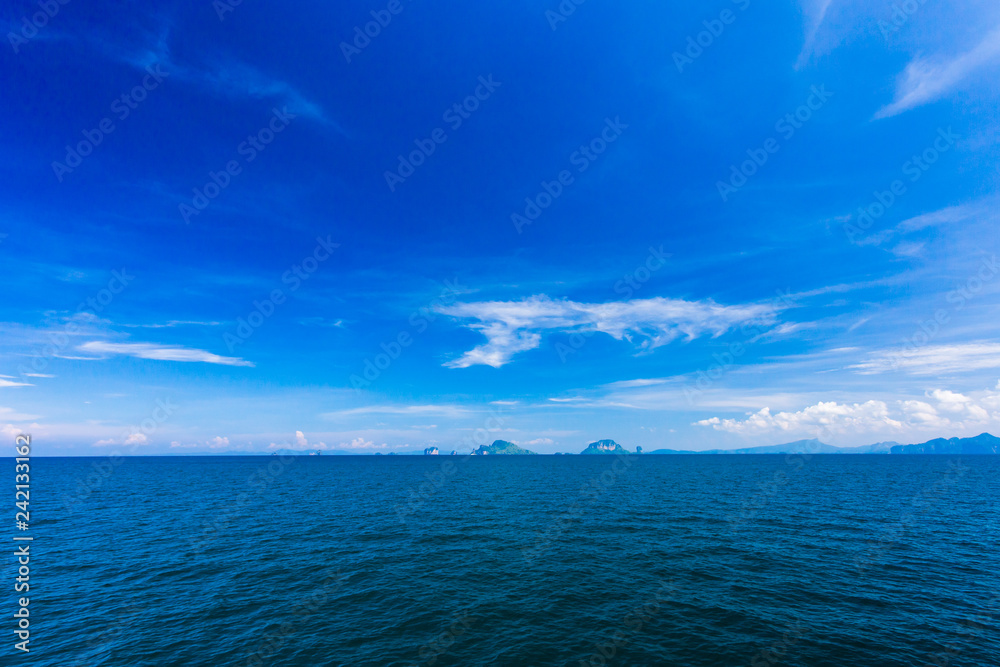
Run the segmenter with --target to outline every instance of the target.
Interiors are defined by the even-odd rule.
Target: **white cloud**
[[[13,443],[15,438],[20,435],[25,434],[25,431],[20,427],[11,424],[8,424],[0,426],[0,434],[4,439],[5,442]]]
[[[947,425],[947,420],[943,418],[934,407],[925,401],[913,400],[901,401],[900,407],[905,414],[908,422],[913,425],[918,427],[937,428],[943,427]]]
[[[34,420],[39,418],[39,415],[24,414],[20,413],[9,407],[0,407],[0,419],[18,422]]]
[[[144,445],[149,443],[148,439],[146,435],[140,432],[136,432],[126,436],[123,443],[119,438],[108,438],[100,439],[93,443],[93,447],[98,447],[123,444],[126,445]]]
[[[894,409],[881,400],[870,400],[864,403],[842,404],[835,402],[819,402],[795,412],[780,412],[772,415],[770,409],[766,407],[741,419],[727,419],[715,417],[698,421],[695,425],[710,427],[716,430],[745,435],[788,432],[801,434],[862,433],[887,430],[902,432],[937,430],[939,436],[942,429],[958,431],[1000,422],[1000,382],[996,388],[968,395],[943,389],[936,389],[926,392],[924,400],[912,399],[895,401]]]
[[[228,437],[217,436],[208,440],[206,444],[210,447],[214,449],[219,448],[228,447],[230,443]]]
[[[142,433],[131,433],[125,440],[124,445],[143,445],[148,443],[148,439],[146,435]]]
[[[541,332],[552,331],[590,335],[599,332],[634,343],[639,350],[652,350],[683,336],[688,341],[703,335],[718,336],[739,325],[752,322],[774,324],[776,306],[764,304],[725,306],[709,301],[688,301],[677,299],[655,298],[606,303],[586,303],[553,299],[543,294],[522,300],[464,303],[439,307],[438,312],[460,319],[476,321],[465,326],[486,335],[487,341],[444,365],[453,368],[463,368],[475,365],[503,366],[517,353],[537,348],[541,341]]]
[[[29,383],[25,383],[17,382],[5,379],[0,379],[0,387],[12,387],[35,386]]]
[[[930,345],[919,348],[902,349],[881,351],[871,354],[865,361],[847,367],[863,375],[878,374],[897,370],[916,375],[936,375],[974,371],[1000,367],[1000,343],[980,342],[949,345]]]
[[[839,404],[835,402],[821,402],[797,412],[779,412],[772,415],[769,408],[765,407],[755,413],[750,413],[745,420],[712,418],[695,422],[696,425],[709,426],[717,430],[743,434],[759,434],[773,432],[814,432],[819,430],[852,431],[863,431],[876,430],[888,427],[895,428],[902,428],[902,423],[890,417],[887,405],[881,401],[870,400],[862,404]]]
[[[337,448],[347,450],[383,449],[389,446],[387,443],[377,444],[362,437],[356,437],[348,442],[340,442]],[[307,448],[312,449],[328,450],[333,448],[322,442]],[[300,438],[298,437],[301,432],[297,432],[297,442],[302,447],[295,447],[298,449],[306,449],[307,442],[304,437]],[[269,449],[284,448],[290,446],[285,444],[270,443]],[[408,443],[402,447],[409,447]]]
[[[339,446],[342,449],[380,449],[388,447],[387,443],[380,444],[376,444],[372,441],[368,441],[361,437],[357,437],[348,442],[341,442]]]
[[[155,360],[187,362],[199,362],[235,366],[245,366],[254,367],[253,363],[240,358],[220,356],[203,350],[174,346],[168,346],[150,343],[114,343],[103,341],[92,341],[80,345],[77,349],[89,353],[109,355],[119,354],[138,358]]]
[[[879,119],[893,116],[913,108],[940,98],[975,70],[1000,55],[1000,28],[994,28],[982,41],[970,50],[948,60],[937,58],[917,58],[909,63],[897,87],[894,101],[876,113],[875,118]]]
[[[295,433],[294,443],[271,443],[268,449],[288,448],[298,450],[312,449],[321,450],[328,449],[327,443],[321,442],[311,444],[302,431],[297,430]]]
[[[975,400],[962,394],[946,390],[937,389],[930,392],[929,396],[938,402],[938,410],[958,417],[962,419],[968,419],[975,422],[984,422],[990,420],[990,413],[985,409],[977,404]]]
[[[554,440],[547,438],[538,438],[529,441],[525,444],[530,445],[547,445],[554,444]]]

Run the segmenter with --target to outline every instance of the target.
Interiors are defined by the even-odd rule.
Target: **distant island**
[[[852,447],[840,447],[827,444],[815,439],[799,440],[782,444],[733,449],[689,450],[660,449],[646,452],[638,445],[633,452],[611,439],[604,439],[589,443],[579,455],[620,455],[624,454],[648,456],[665,455],[737,455],[770,454],[847,454],[894,455],[1000,455],[1000,438],[988,433],[983,433],[977,436],[966,438],[938,438],[917,444],[903,444],[893,441],[887,441]],[[283,456],[324,455],[328,456],[359,455],[357,451],[338,449],[312,449],[300,450],[287,448],[266,452],[240,451],[210,452],[191,452],[184,455],[241,456],[256,456],[267,454]],[[498,440],[489,445],[483,445],[470,452],[460,452],[453,449],[447,455],[456,456],[539,455],[535,452],[508,441]],[[422,450],[405,452],[387,452],[388,455],[445,455],[435,446],[428,446]],[[572,455],[566,452],[558,452],[553,455]],[[374,452],[376,456],[384,452]]]
[[[471,455],[475,456],[492,455],[537,455],[537,453],[520,447],[517,445],[508,441],[497,440],[488,446],[484,445],[473,451]]]
[[[827,444],[815,439],[800,440],[783,444],[735,449],[688,450],[659,449],[643,454],[642,447],[637,447],[634,453],[610,438],[591,442],[580,454],[591,455],[641,454],[646,455],[737,455],[760,454],[873,454],[896,455],[935,454],[1000,455],[1000,439],[988,433],[984,433],[977,436],[968,438],[939,438],[918,444],[902,444],[890,441],[852,447],[839,447]],[[498,440],[488,446],[481,446],[471,455],[533,455],[538,454],[507,441]]]
[[[607,439],[603,439],[589,444],[586,449],[581,452],[581,455],[595,455],[608,454],[631,453],[613,440]]]

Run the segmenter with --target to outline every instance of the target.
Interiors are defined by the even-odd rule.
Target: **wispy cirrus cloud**
[[[1000,26],[991,30],[974,48],[949,59],[937,57],[920,57],[913,60],[906,67],[897,86],[894,101],[877,112],[874,117],[878,119],[890,117],[940,98],[977,69],[1000,56]]]
[[[936,375],[976,371],[1000,367],[1000,343],[980,341],[970,343],[947,345],[931,345],[914,349],[883,350],[871,354],[862,362],[847,367],[863,375],[871,375],[895,371],[901,371],[916,375]]]
[[[339,131],[343,131],[325,112],[321,105],[309,99],[291,84],[232,57],[205,59],[200,63],[182,63],[174,58],[169,45],[172,24],[161,19],[161,23],[136,32],[119,43],[117,34],[110,40],[105,37],[100,39],[88,34],[85,38],[111,58],[140,70],[159,68],[169,80],[179,81],[197,86],[214,95],[232,98],[264,99],[285,105],[290,112],[334,127]]]
[[[539,347],[543,332],[605,333],[617,340],[624,340],[634,344],[641,351],[654,349],[681,337],[690,340],[706,335],[716,337],[737,326],[748,323],[774,324],[778,307],[772,304],[721,305],[711,301],[690,301],[660,297],[608,303],[585,303],[550,298],[544,294],[520,300],[462,303],[437,308],[438,312],[462,320],[475,320],[465,326],[486,336],[487,342],[466,352],[460,358],[444,363],[447,367],[462,368],[478,365],[487,365],[498,368],[509,362],[515,354]]]
[[[170,346],[151,343],[116,343],[104,341],[91,341],[78,346],[78,350],[88,353],[108,356],[115,355],[121,355],[144,359],[167,361],[190,362],[198,362],[223,365],[254,367],[253,363],[240,358],[220,356],[203,350],[178,346]]]
[[[288,82],[273,78],[246,64],[234,60],[230,60],[205,69],[181,68],[172,63],[164,67],[174,67],[180,77],[199,84],[217,93],[231,97],[245,96],[254,99],[273,99],[286,105],[292,113],[331,125],[337,126],[326,114],[319,104],[308,99]]]
[[[991,207],[985,201],[947,207],[909,218],[899,223],[895,229],[900,232],[910,232],[932,227],[962,222],[975,217],[995,211],[995,201]]]
[[[179,320],[172,320],[162,323],[132,324],[121,324],[120,326],[128,328],[173,328],[181,326],[218,326],[224,324],[223,322],[213,321]]]
[[[375,405],[359,407],[324,413],[320,417],[329,418],[374,414],[401,415],[438,415],[458,417],[469,414],[472,410],[454,405],[438,405],[428,404],[426,405]]]
[[[892,241],[893,245],[887,249],[898,257],[912,257],[920,255],[926,245],[925,241],[905,240],[906,235],[916,234],[942,227],[941,233],[950,232],[946,227],[960,223],[967,225],[983,224],[988,225],[994,224],[997,207],[997,199],[995,195],[973,201],[937,209],[911,217],[898,223],[895,227],[881,230],[855,242],[860,246],[880,246]]]
[[[794,68],[799,69],[808,63],[815,50],[816,38],[833,0],[803,0],[803,11],[805,19],[806,29],[804,44]]]

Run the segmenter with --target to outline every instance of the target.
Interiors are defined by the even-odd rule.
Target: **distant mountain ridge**
[[[1000,454],[1000,439],[988,433],[983,433],[977,436],[969,438],[934,439],[921,444],[901,445],[897,444],[891,448],[891,454]]]
[[[816,453],[842,453],[841,448],[823,443],[816,439],[806,439],[783,444],[726,450],[719,449],[696,451],[661,449],[647,452],[651,455],[664,454],[785,454]]]
[[[919,444],[904,445],[893,441],[889,441],[853,447],[839,447],[823,443],[817,439],[801,440],[783,444],[726,450],[717,449],[698,451],[663,449],[647,452],[651,455],[690,454],[885,454],[899,455],[904,454],[1000,454],[1000,439],[987,432],[971,438],[939,438]]]

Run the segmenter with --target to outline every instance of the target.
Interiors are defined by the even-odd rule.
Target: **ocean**
[[[157,457],[123,459],[35,458],[32,465],[31,652],[5,663],[43,666],[102,665],[803,665],[1000,665],[1000,457],[794,455],[702,456],[601,456],[467,457],[463,456]],[[16,559],[8,556],[7,582],[16,576]]]

